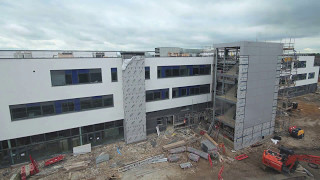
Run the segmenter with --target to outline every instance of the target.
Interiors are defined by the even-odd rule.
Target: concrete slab
[[[201,151],[191,147],[187,147],[187,151],[200,156],[201,157],[207,160],[208,160],[208,156],[209,154],[205,152]]]
[[[180,166],[183,170],[184,169],[192,167],[192,164],[189,162],[185,163],[180,164]]]
[[[170,155],[169,155],[167,159],[169,162],[176,162],[180,159],[180,155],[174,154]]]
[[[101,153],[96,159],[96,164],[97,164],[108,161],[110,157],[109,154]]]
[[[89,144],[83,145],[81,146],[73,147],[73,154],[74,156],[87,153],[91,152],[91,143]]]
[[[210,140],[204,139],[206,140],[202,140],[201,143],[201,149],[205,152],[209,153],[210,154],[214,152],[214,151],[218,151],[218,149],[214,144],[209,141]]]
[[[188,158],[189,156],[189,159],[193,161],[198,162],[200,158],[201,157],[197,155],[192,153],[189,153]]]
[[[172,154],[184,152],[186,151],[186,146],[181,146],[183,147],[180,147],[168,150],[170,151],[168,152]]]

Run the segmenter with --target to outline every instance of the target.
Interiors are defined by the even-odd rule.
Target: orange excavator
[[[304,161],[314,165],[319,165],[320,163],[320,156],[306,155],[300,155],[294,154],[294,151],[284,147],[282,146],[278,148],[280,151],[279,153],[271,150],[264,150],[263,156],[262,158],[262,162],[265,166],[270,167],[280,172],[291,173],[289,172],[294,172],[299,162],[300,161]]]

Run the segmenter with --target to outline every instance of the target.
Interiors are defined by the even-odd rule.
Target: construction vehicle
[[[290,135],[295,138],[302,139],[304,136],[304,130],[301,130],[303,129],[296,127],[298,126],[293,126],[288,128],[290,129],[288,130]]]
[[[294,172],[299,162],[299,161],[303,161],[307,162],[311,164],[320,164],[320,156],[306,155],[300,155],[294,154],[294,151],[284,147],[282,146],[278,148],[280,151],[279,153],[271,150],[264,150],[262,159],[262,163],[266,166],[276,170],[280,172],[291,173],[289,172]]]

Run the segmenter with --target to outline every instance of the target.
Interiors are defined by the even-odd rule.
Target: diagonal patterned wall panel
[[[140,56],[135,56],[127,66],[125,70],[122,73],[123,86],[124,116],[124,137],[126,143],[132,143],[141,141],[146,139],[146,116],[145,93],[145,72],[144,57]]]

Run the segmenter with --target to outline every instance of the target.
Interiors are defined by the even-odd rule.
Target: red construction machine
[[[264,150],[263,156],[262,158],[262,162],[265,166],[270,167],[280,172],[285,172],[287,173],[294,172],[299,162],[299,161],[303,161],[307,162],[311,164],[318,165],[320,164],[320,156],[306,155],[300,155],[294,154],[294,151],[289,149],[282,146],[278,148],[280,151],[279,153],[271,150]]]

